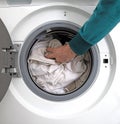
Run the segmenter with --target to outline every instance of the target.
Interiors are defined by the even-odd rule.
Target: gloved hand
[[[46,52],[45,57],[51,59],[56,59],[54,60],[58,63],[63,63],[68,62],[73,59],[76,55],[72,50],[69,45],[70,44],[64,44],[66,45],[54,48],[50,48],[50,47],[46,49],[47,53]]]

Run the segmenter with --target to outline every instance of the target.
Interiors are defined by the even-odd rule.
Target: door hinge
[[[14,74],[14,76],[17,75],[17,71],[16,68],[10,67],[6,67],[2,68],[1,74],[2,73],[6,73],[4,74],[8,73],[13,76]]]
[[[5,73],[9,74],[8,73],[12,76],[17,76],[18,74],[17,73],[16,64],[15,59],[16,61],[16,56],[18,52],[14,47],[10,46],[9,48],[2,48],[2,55],[3,61],[2,59],[3,63],[3,67],[1,71],[1,73],[7,74]]]

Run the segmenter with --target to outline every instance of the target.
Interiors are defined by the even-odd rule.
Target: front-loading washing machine
[[[119,48],[120,44],[119,39],[118,32],[120,29],[120,25],[118,24],[109,35],[108,35],[97,44],[90,49],[87,53],[87,58],[84,62],[88,63],[87,73],[86,73],[76,81],[78,82],[77,87],[73,87],[75,82],[72,83],[72,88],[67,92],[60,94],[51,93],[42,89],[42,87],[38,86],[34,79],[31,77],[28,61],[29,56],[33,47],[41,38],[50,36],[50,37],[61,40],[63,45],[67,41],[69,42],[72,37],[76,34],[78,30],[91,15],[98,1],[96,0],[73,0],[75,1],[67,0],[66,1],[60,0],[46,0],[42,1],[36,0],[2,0],[0,3],[0,71],[0,124],[22,124],[27,124],[25,123],[33,124],[53,124],[57,123],[59,124],[63,123],[63,124],[67,123],[71,124],[75,123],[88,124],[90,123],[95,124],[120,124],[120,95],[119,86],[120,88],[119,79],[119,61],[120,63],[119,54]]]

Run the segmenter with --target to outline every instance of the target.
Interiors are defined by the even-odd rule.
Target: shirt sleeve
[[[82,54],[86,52],[90,47],[94,45],[98,42],[114,28],[120,20],[120,0],[100,0],[93,13],[86,23],[80,28],[77,34],[74,38],[73,37],[69,43],[69,44],[72,50],[77,54]]]

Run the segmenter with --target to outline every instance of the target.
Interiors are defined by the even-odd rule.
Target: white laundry
[[[86,65],[83,60],[84,56],[78,56],[69,62],[67,63],[61,64],[57,64],[54,59],[49,59],[43,56],[46,52],[46,48],[49,46],[50,47],[57,47],[63,45],[56,39],[54,39],[50,41],[43,41],[37,42],[34,44],[28,59],[28,65],[31,76],[36,84],[41,88],[46,91],[51,93],[58,94],[64,94],[65,92],[64,87],[68,85],[79,78],[86,70]]]

